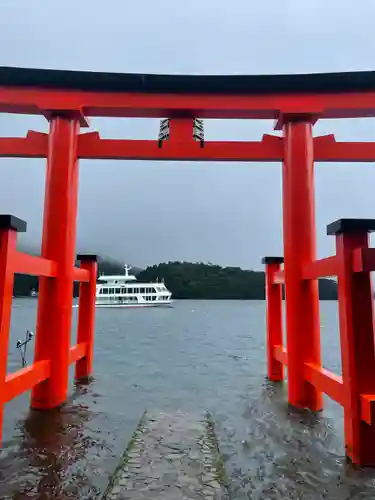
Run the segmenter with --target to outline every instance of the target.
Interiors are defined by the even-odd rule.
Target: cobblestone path
[[[220,457],[212,423],[208,417],[202,418],[183,412],[156,412],[143,415],[140,423],[123,455],[106,491],[102,500],[227,500],[225,472]]]

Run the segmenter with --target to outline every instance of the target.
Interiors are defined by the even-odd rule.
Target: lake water
[[[212,413],[231,483],[230,492],[232,499],[322,499],[359,500],[375,498],[375,470],[356,471],[345,462],[343,442],[343,413],[340,406],[326,398],[324,412],[318,415],[292,410],[286,405],[286,386],[269,384],[265,379],[265,303],[254,301],[178,301],[172,309],[98,309],[96,315],[94,381],[88,386],[75,387],[72,382],[69,403],[60,411],[48,413],[29,412],[27,393],[6,405],[4,428],[4,442],[0,457],[0,499],[99,499],[118,459],[145,409],[159,409],[170,408]],[[341,372],[337,311],[337,302],[321,302],[322,348],[324,365],[337,373]],[[16,299],[14,303],[8,369],[9,373],[19,368],[20,360],[15,344],[18,338],[23,338],[26,328],[35,329],[36,299]]]

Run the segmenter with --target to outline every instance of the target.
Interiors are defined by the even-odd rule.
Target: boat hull
[[[96,304],[96,308],[142,308],[159,307],[157,308],[166,307],[173,307],[172,303],[156,304],[158,303],[150,304],[146,304],[140,303],[138,304]]]
[[[170,308],[174,307],[172,302],[168,303],[164,303],[160,304],[154,303],[149,303],[143,304],[145,303],[133,304],[95,304],[96,309],[97,308],[153,308]],[[72,308],[78,308],[79,306],[78,304],[74,304]]]

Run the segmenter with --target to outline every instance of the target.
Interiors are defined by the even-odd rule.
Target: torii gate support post
[[[75,260],[76,226],[78,191],[78,171],[77,144],[79,128],[79,121],[64,114],[64,116],[52,116],[50,123],[46,178],[42,247],[42,257],[55,261],[57,266],[57,277],[53,280],[42,276],[40,280],[34,362],[45,359],[51,359],[51,373],[48,379],[35,386],[32,392],[31,406],[36,409],[46,409],[58,407],[66,401],[68,390],[68,377],[73,291],[73,268]]]
[[[316,241],[314,179],[314,160],[312,123],[308,116],[302,117],[284,117],[284,158],[282,174],[283,186],[283,215],[285,287],[286,299],[286,330],[288,361],[288,401],[293,406],[318,411],[322,409],[322,393],[305,379],[304,368],[306,361],[321,365],[320,344],[319,297],[317,280],[304,281],[302,271],[304,265],[316,260]]]
[[[80,254],[76,257],[81,261],[81,268],[89,271],[90,277],[90,281],[80,283],[79,292],[78,326],[77,329],[77,344],[86,343],[86,356],[77,361],[75,371],[75,379],[82,382],[90,380],[92,372],[93,351],[95,327],[95,311],[96,291],[97,269],[97,256],[89,254]]]
[[[336,235],[336,253],[338,261],[338,296],[342,373],[345,393],[344,416],[345,442],[346,453],[353,463],[368,466],[375,466],[375,398],[375,352],[374,329],[374,302],[370,271],[374,269],[375,257],[374,250],[369,248],[369,238],[368,231],[375,231],[375,220],[369,220],[344,219],[331,224],[327,229],[328,235]],[[370,266],[366,266],[366,261],[372,261]]]
[[[266,266],[266,271],[265,275],[266,283],[266,301],[267,307],[266,320],[267,342],[266,340],[267,358],[267,362],[268,380],[276,382],[284,381],[284,366],[282,362],[275,358],[275,346],[282,348],[283,344],[282,298],[282,283],[275,283],[275,276],[280,270],[281,264],[285,260],[281,257],[265,257],[261,260]]]
[[[17,238],[17,232],[26,232],[26,223],[15,217],[5,215],[1,215],[0,218],[0,444],[2,439],[2,427],[5,391],[10,330],[14,275],[13,261],[16,250]]]

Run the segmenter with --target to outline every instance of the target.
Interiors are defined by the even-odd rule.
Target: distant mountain
[[[13,293],[16,297],[30,296],[31,290],[38,290],[39,280],[37,276],[24,275],[16,274],[15,277]],[[116,260],[105,257],[98,256],[98,274],[124,274],[124,264]],[[140,273],[143,269],[133,266],[131,272],[136,275]],[[74,283],[74,296],[78,296],[78,289],[79,283]],[[37,255],[35,251],[28,252],[33,255]],[[79,262],[76,260],[76,266],[79,267]],[[19,250],[22,251],[26,251],[25,249]]]
[[[174,298],[187,299],[242,299],[265,300],[265,273],[261,271],[244,270],[238,267],[223,267],[216,265],[200,263],[178,262],[170,262],[148,267],[137,276],[140,281],[154,281],[158,278],[163,278],[167,287],[171,291]],[[337,300],[337,282],[327,279],[320,279],[319,284],[319,294],[321,300]]]
[[[124,268],[125,264],[111,258],[103,256],[98,256],[98,266],[100,274],[124,274]],[[136,275],[140,273],[142,269],[138,267],[132,267],[130,272]]]
[[[136,274],[140,281],[154,281],[158,279],[164,279],[174,298],[199,299],[244,299],[265,300],[265,275],[263,271],[244,270],[238,267],[223,267],[216,265],[200,263],[178,262],[170,262],[149,267],[143,270],[136,267],[132,268],[132,273]],[[38,290],[39,279],[34,276],[15,274],[14,296],[29,296],[33,289]],[[98,274],[124,274],[124,264],[111,258],[99,256],[98,261]],[[319,295],[321,300],[337,300],[337,284],[334,280],[326,279],[319,279]],[[74,296],[78,295],[79,283],[74,283]]]

